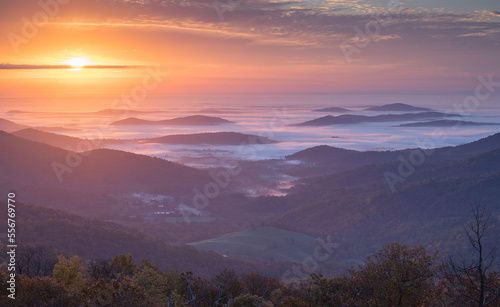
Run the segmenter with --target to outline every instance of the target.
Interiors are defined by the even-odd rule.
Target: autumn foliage
[[[257,273],[239,275],[231,270],[224,270],[209,280],[194,275],[190,272],[181,273],[174,270],[161,270],[147,259],[137,264],[130,255],[118,255],[107,261],[87,261],[77,256],[68,258],[59,255],[51,276],[29,276],[24,274],[18,275],[18,289],[16,301],[9,300],[3,288],[0,306],[234,306],[287,306],[291,307],[312,306],[454,306],[454,302],[464,299],[450,287],[450,278],[467,278],[467,276],[449,275],[442,276],[436,272],[443,266],[437,263],[435,255],[428,254],[423,246],[412,247],[392,242],[373,255],[367,258],[363,264],[356,268],[352,268],[340,277],[328,278],[318,274],[312,274],[309,278],[289,283]],[[487,284],[490,306],[500,306],[500,275],[495,271],[491,271],[485,280]],[[5,284],[7,277],[6,272],[0,272],[0,282]],[[476,296],[472,288],[467,295]]]

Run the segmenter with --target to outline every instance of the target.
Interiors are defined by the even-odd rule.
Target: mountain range
[[[351,110],[345,108],[337,107],[325,107],[327,108],[316,109],[312,111],[317,112],[323,112],[338,113],[342,113],[351,112]]]
[[[240,177],[231,177],[231,184],[219,190],[218,196],[211,198],[202,210],[209,222],[174,223],[162,222],[150,224],[140,215],[130,216],[133,208],[147,212],[146,202],[135,204],[129,193],[169,196],[170,201],[163,204],[171,211],[181,202],[192,207],[195,194],[214,181],[223,169],[200,170],[156,158],[113,150],[97,149],[78,153],[32,141],[4,132],[0,132],[0,194],[15,191],[20,202],[113,221],[128,226],[123,228],[100,221],[57,213],[34,207],[34,213],[24,212],[29,219],[39,216],[40,224],[24,221],[25,226],[33,225],[26,243],[39,241],[70,253],[78,253],[90,257],[82,248],[92,246],[92,237],[99,233],[104,237],[94,242],[115,247],[117,251],[126,250],[125,239],[151,241],[150,236],[166,242],[181,239],[205,250],[209,245],[198,244],[214,242],[216,252],[223,254],[240,234],[245,234],[256,248],[262,248],[258,258],[266,263],[272,259],[281,259],[278,241],[275,250],[271,241],[259,239],[259,228],[274,227],[272,233],[279,235],[284,230],[312,237],[330,236],[339,247],[331,257],[331,263],[345,267],[356,263],[385,244],[394,241],[412,245],[421,243],[430,248],[438,248],[444,256],[462,250],[460,235],[467,220],[469,206],[478,200],[487,205],[493,217],[494,229],[493,242],[499,238],[500,218],[500,133],[466,144],[426,150],[416,148],[394,151],[364,152],[326,146],[313,147],[278,160],[240,162],[242,170]],[[287,195],[251,197],[234,185],[240,180],[248,190],[252,180],[267,185],[277,174],[299,177],[292,187],[284,191]],[[57,233],[69,233],[74,242],[86,242],[72,247],[68,239],[52,238],[45,240],[36,234],[45,234],[40,227],[57,229]],[[163,253],[168,252],[181,257],[197,254],[191,249],[168,250],[151,243],[139,246]],[[60,182],[54,170],[54,162],[70,168]],[[242,248],[233,253],[243,259],[250,259],[251,255]],[[392,189],[387,173],[399,176]],[[178,263],[175,259],[165,258],[165,265]],[[118,238],[116,233],[107,231],[106,227],[116,230],[124,235]],[[49,222],[45,220],[46,215],[55,217]],[[139,229],[136,235],[129,227]],[[205,260],[192,260],[203,264]],[[234,264],[245,268],[246,264]],[[57,220],[61,225],[54,225]]]
[[[28,128],[28,126],[19,124],[16,123],[2,118],[0,118],[0,130],[2,130],[7,132],[11,132],[23,129]]]
[[[109,125],[179,125],[202,126],[216,125],[225,124],[233,123],[232,122],[219,117],[213,117],[201,115],[195,115],[191,116],[181,117],[177,118],[164,120],[148,120],[136,118],[129,118],[113,122]]]
[[[471,122],[471,121],[449,120],[438,120],[436,121],[431,121],[411,123],[404,124],[397,126],[400,127],[450,127],[471,126],[496,126],[500,125],[500,124],[496,123]]]
[[[176,145],[221,146],[236,146],[244,144],[273,144],[279,142],[265,137],[255,135],[232,132],[214,132],[208,133],[186,134],[169,135],[160,137],[128,140],[124,139],[93,139],[89,140],[81,138],[73,137],[47,132],[32,128],[12,132],[13,135],[26,139],[65,149],[79,152],[106,147],[108,145],[133,143],[142,144],[155,143]]]
[[[171,135],[161,137],[144,139],[138,141],[142,143],[154,143],[171,144],[194,145],[214,145],[216,146],[225,145],[260,144],[271,144],[279,142],[268,138],[255,135],[246,134],[234,132],[213,132],[211,133],[185,134]]]
[[[426,112],[435,111],[429,108],[419,107],[418,107],[402,103],[394,103],[392,104],[386,104],[386,105],[370,107],[365,109],[367,111],[392,112],[390,111],[409,112]]]
[[[195,187],[201,187],[211,179],[206,171],[195,169],[162,159],[115,150],[99,149],[79,153],[54,147],[41,143],[28,140],[0,131],[0,144],[1,148],[0,163],[0,191],[4,192],[16,188],[25,200],[41,205],[89,216],[106,216],[110,218],[123,215],[124,210],[116,208],[126,208],[128,203],[118,204],[113,195],[129,194],[139,192],[167,195],[189,195]]]
[[[365,107],[364,111],[390,112],[429,112],[434,111],[433,109],[421,107],[418,107],[402,103],[395,103],[391,104],[388,104],[366,108]],[[312,111],[316,112],[320,112],[341,113],[352,112],[352,110],[340,107],[325,107],[327,108],[316,109]]]
[[[388,155],[386,162],[371,153],[361,159],[363,153],[359,153],[358,163],[335,168],[335,155],[342,160],[356,153],[333,148],[321,147],[294,154],[295,158],[307,159],[310,163],[318,163],[318,167],[309,173],[309,177],[300,180],[282,197],[269,196],[251,200],[240,200],[238,206],[230,202],[226,205],[216,205],[209,210],[236,219],[242,215],[247,223],[268,225],[305,233],[320,235],[331,235],[334,241],[339,244],[339,250],[331,257],[336,262],[348,266],[372,253],[380,246],[395,241],[411,245],[423,244],[429,248],[436,248],[444,255],[466,252],[463,243],[463,225],[468,221],[470,206],[479,201],[492,213],[493,233],[487,240],[490,247],[500,243],[500,191],[497,187],[500,183],[500,133],[471,143],[453,147],[440,148],[430,152],[426,159],[419,165],[406,164],[412,168],[407,175],[400,172],[402,162],[399,157],[409,162],[409,155],[421,149],[414,149],[381,154]],[[386,176],[388,171],[402,178],[392,192]],[[329,164],[331,172],[318,176]],[[311,168],[311,164],[295,166],[304,169]],[[218,242],[216,238],[208,238],[206,242]]]
[[[16,222],[16,239],[20,242],[19,247],[30,245],[38,245],[48,249],[55,249],[60,253],[69,257],[76,255],[88,260],[98,260],[109,259],[118,254],[130,254],[138,261],[147,259],[159,265],[161,269],[176,269],[181,272],[190,271],[200,276],[211,277],[225,269],[233,269],[239,273],[260,272],[267,272],[266,274],[276,275],[280,273],[279,267],[287,263],[274,263],[274,269],[271,265],[255,264],[239,260],[233,257],[225,258],[213,252],[198,250],[188,245],[179,245],[167,244],[151,236],[143,234],[132,228],[119,225],[115,223],[82,217],[57,210],[30,205],[17,202],[16,207],[17,218]],[[7,227],[7,214],[5,209],[0,215],[0,225]],[[6,202],[0,202],[1,206],[6,206]]]
[[[101,147],[99,143],[98,145],[98,140],[94,140],[90,141],[85,139],[52,133],[33,128],[28,128],[26,129],[20,130],[12,132],[12,136],[13,135],[26,139],[50,145],[56,147],[67,149],[79,152]]]
[[[448,113],[434,112],[429,111],[427,112],[396,114],[387,114],[374,116],[358,115],[345,115],[333,116],[329,115],[293,125],[296,126],[324,126],[344,124],[370,123],[383,122],[387,122],[410,121],[432,119],[440,118],[461,117],[461,115]]]
[[[296,166],[293,172],[294,176],[307,177],[316,174],[327,174],[350,169],[365,165],[385,163],[397,161],[400,156],[407,157],[416,149],[407,149],[392,151],[359,151],[346,149],[323,145],[306,149],[285,157],[285,159],[290,161],[297,160],[303,163]],[[425,157],[426,162],[440,163],[442,162],[457,161],[475,156],[479,154],[500,148],[500,132],[482,139],[467,144],[438,148],[428,151],[430,154]]]

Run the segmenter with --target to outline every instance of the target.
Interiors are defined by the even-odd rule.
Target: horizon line
[[[141,68],[145,66],[133,65],[85,65],[80,67],[76,67],[71,65],[63,64],[65,65],[42,65],[20,64],[0,64],[0,70],[26,70],[49,69],[122,69]]]

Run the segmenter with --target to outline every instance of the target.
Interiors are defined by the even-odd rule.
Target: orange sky
[[[144,68],[57,70],[26,69],[22,70],[0,69],[0,98],[75,95],[88,92],[105,95],[117,95],[140,82],[146,73],[144,67],[160,65],[165,81],[154,93],[168,95],[262,93],[306,93],[388,91],[457,91],[475,87],[477,74],[486,73],[500,74],[500,13],[489,9],[487,0],[483,10],[473,11],[446,6],[411,8],[404,6],[387,8],[386,3],[372,4],[367,1],[320,1],[314,4],[283,2],[243,1],[224,13],[224,20],[220,19],[211,1],[123,1],[43,0],[51,5],[44,11],[37,1],[19,0],[5,3],[0,18],[0,63],[30,65],[64,65],[70,57],[84,57],[95,65],[135,65]],[[27,38],[26,23],[42,16],[54,13]],[[369,43],[360,40],[358,28],[366,35],[367,26],[378,33],[368,36]],[[347,62],[341,44],[356,49]],[[382,27],[380,20],[391,21]]]

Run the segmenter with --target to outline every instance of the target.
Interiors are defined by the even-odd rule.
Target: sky
[[[492,73],[494,81],[500,79],[500,4],[498,0],[413,0],[409,1],[317,0],[309,1],[295,0],[45,0],[0,0],[0,100],[45,97],[62,98],[81,95],[114,96],[142,82],[148,67],[160,67],[164,81],[155,91],[155,95],[245,95],[351,93],[377,92],[388,93],[420,92],[447,93],[475,90],[478,75]],[[92,69],[76,67],[84,64],[98,66]]]

